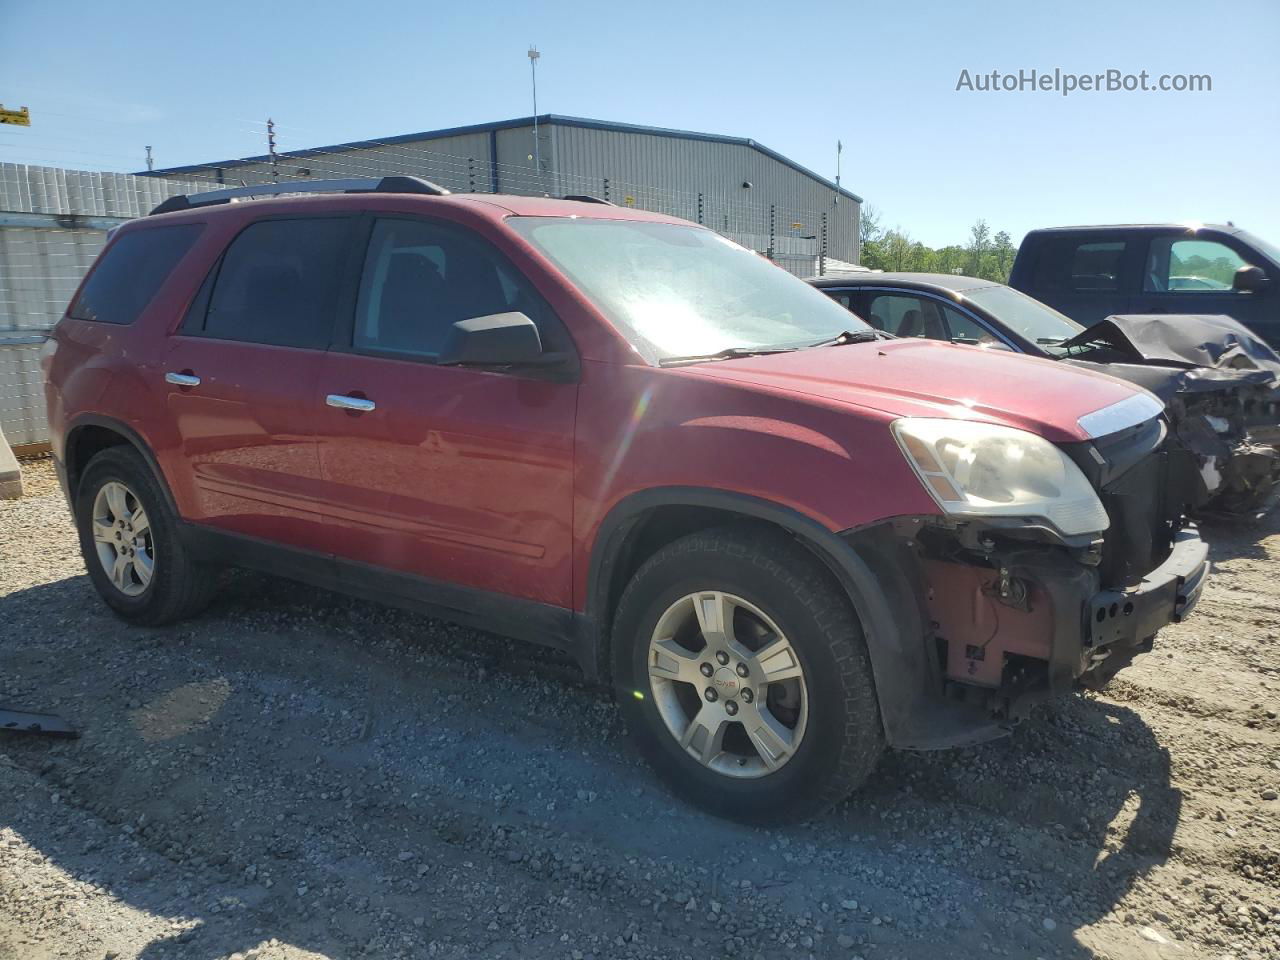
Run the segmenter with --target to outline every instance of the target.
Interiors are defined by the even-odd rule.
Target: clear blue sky
[[[835,140],[844,140],[843,182],[881,211],[883,220],[934,246],[962,241],[978,216],[1018,238],[1031,227],[1067,223],[1167,220],[1233,221],[1279,243],[1280,234],[1280,1],[1268,0],[1215,4],[1197,0],[954,3],[920,0],[910,4],[736,2],[448,3],[330,2],[125,5],[94,0],[0,0],[0,103],[32,108],[32,128],[0,127],[0,160],[131,171],[143,166],[143,145],[152,143],[161,166],[265,153],[262,121],[270,114],[278,123],[281,150],[529,115],[528,43],[539,45],[539,111],[752,137],[827,176],[835,175]],[[965,93],[954,90],[962,68],[974,73],[1056,67],[1083,74],[1104,71],[1211,74],[1214,88],[1208,93]]]

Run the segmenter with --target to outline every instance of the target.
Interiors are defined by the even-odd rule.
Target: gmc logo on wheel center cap
[[[717,688],[726,693],[731,695],[736,692],[739,686],[739,679],[734,672],[725,667],[716,672],[713,678],[713,682]]]

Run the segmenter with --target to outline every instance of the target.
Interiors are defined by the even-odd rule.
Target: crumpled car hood
[[[1103,342],[1116,353],[1115,359],[1084,355],[1072,358],[1068,362],[1100,369],[1144,386],[1167,401],[1176,394],[1221,391],[1236,385],[1261,386],[1280,385],[1280,355],[1235,319],[1217,315],[1150,314],[1146,315],[1113,315],[1060,345],[1064,348],[1084,347]]]

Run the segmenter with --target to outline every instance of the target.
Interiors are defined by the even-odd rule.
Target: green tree
[[[991,277],[1003,283],[1007,282],[1016,252],[1008,232],[1003,230],[996,233],[993,241],[995,258],[995,276]]]
[[[979,219],[971,228],[967,244],[953,244],[935,249],[911,238],[909,232],[898,226],[888,230],[883,229],[880,211],[872,207],[863,207],[859,224],[861,265],[873,269],[896,272],[926,272],[957,275],[964,274],[1003,283],[1007,282],[1017,251],[1008,232],[1001,230],[992,235],[985,219]]]
[[[990,232],[986,220],[979,218],[970,229],[970,242],[969,246],[970,262],[969,269],[972,276],[981,276],[983,258],[990,248]]]

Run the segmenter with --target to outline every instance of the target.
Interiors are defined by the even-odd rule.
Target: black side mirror
[[[1253,265],[1244,265],[1236,271],[1233,278],[1232,289],[1238,292],[1256,292],[1269,286],[1270,281],[1261,268]]]
[[[509,312],[473,318],[455,322],[437,358],[437,363],[444,365],[477,365],[494,366],[538,363],[544,356],[538,328],[528,316],[520,312]]]

